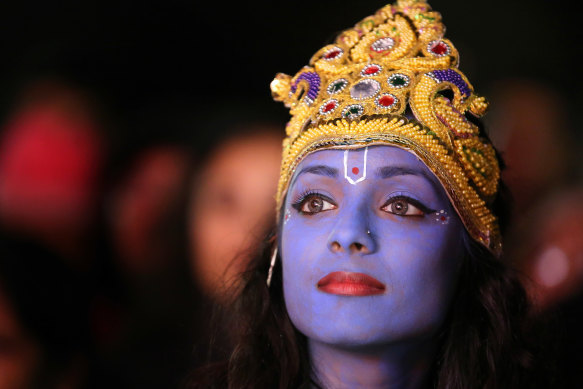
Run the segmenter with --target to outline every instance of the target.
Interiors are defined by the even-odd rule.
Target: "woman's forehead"
[[[332,177],[336,176],[349,178],[353,176],[356,181],[363,178],[383,178],[396,172],[404,172],[421,176],[434,183],[438,183],[437,179],[427,166],[414,154],[404,149],[390,145],[374,145],[351,149],[328,149],[315,151],[304,158],[296,169],[292,181],[292,185],[300,175],[316,170],[320,173]]]

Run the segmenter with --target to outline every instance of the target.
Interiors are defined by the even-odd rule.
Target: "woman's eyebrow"
[[[313,174],[326,176],[330,177],[335,178],[338,176],[338,170],[329,166],[323,165],[316,165],[314,166],[308,166],[304,168],[298,173],[297,177],[305,173],[309,173]]]
[[[408,167],[396,166],[385,166],[378,168],[376,174],[378,178],[384,179],[393,177],[398,176],[407,175],[411,175],[422,176],[428,180],[428,181],[433,182],[434,178],[428,175],[425,171]]]

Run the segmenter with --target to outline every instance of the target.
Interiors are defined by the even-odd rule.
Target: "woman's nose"
[[[361,207],[351,209],[342,211],[338,214],[339,219],[329,237],[328,242],[329,249],[333,252],[346,252],[352,254],[368,254],[376,251],[377,247],[373,232],[370,229],[367,212]]]

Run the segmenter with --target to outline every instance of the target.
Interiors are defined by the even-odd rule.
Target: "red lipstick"
[[[350,296],[364,296],[381,294],[385,292],[385,285],[376,279],[368,275],[361,273],[339,271],[330,273],[318,281],[317,286],[319,289],[326,293]]]

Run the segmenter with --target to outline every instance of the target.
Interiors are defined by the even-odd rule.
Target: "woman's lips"
[[[316,286],[325,293],[352,296],[364,296],[381,294],[385,292],[385,285],[376,279],[368,275],[361,273],[339,271],[337,272],[333,272],[320,279]]]

